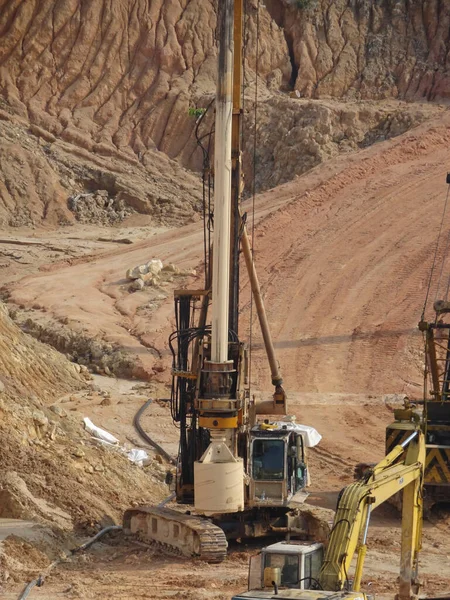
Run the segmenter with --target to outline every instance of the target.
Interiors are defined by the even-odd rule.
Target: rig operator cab
[[[249,504],[254,507],[271,506],[286,506],[287,502],[298,492],[304,489],[308,483],[308,475],[305,444],[302,433],[297,430],[297,424],[279,422],[271,423],[265,422],[254,426],[250,432],[250,463]]]

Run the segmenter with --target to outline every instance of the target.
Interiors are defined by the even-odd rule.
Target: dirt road
[[[415,328],[422,309],[427,279],[446,194],[445,173],[450,157],[449,113],[438,121],[427,123],[398,138],[378,144],[362,152],[341,157],[317,168],[308,175],[258,197],[255,256],[276,344],[288,388],[297,391],[357,393],[421,392],[421,342]],[[155,364],[168,365],[167,338],[172,317],[171,290],[177,283],[167,287],[149,310],[150,294],[148,289],[130,294],[124,278],[126,270],[153,257],[185,267],[196,267],[201,260],[202,232],[198,223],[177,230],[156,232],[148,239],[73,261],[60,263],[31,274],[6,286],[11,302],[28,308],[41,307],[41,318],[68,322],[72,328],[119,345],[136,356],[146,372],[153,375]],[[270,388],[261,351],[254,351],[254,379],[261,388]],[[249,316],[248,287],[244,283],[241,335],[245,336]],[[200,276],[190,284],[203,285]],[[260,341],[255,327],[255,342]]]

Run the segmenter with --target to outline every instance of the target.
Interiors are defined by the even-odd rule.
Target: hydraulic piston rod
[[[278,414],[281,413],[286,413],[286,395],[282,386],[283,380],[280,373],[271,336],[268,322],[260,287],[251,251],[250,243],[245,225],[241,237],[242,249],[247,269],[255,302],[258,317],[271,372],[272,383],[275,387],[274,402],[273,412]]]

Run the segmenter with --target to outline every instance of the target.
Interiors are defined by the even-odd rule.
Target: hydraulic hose
[[[106,534],[112,531],[118,531],[123,530],[121,526],[114,525],[112,526],[108,526],[103,529],[85,543],[77,547],[70,552],[74,554],[83,551],[87,549],[96,542],[100,539]]]
[[[108,526],[104,528],[85,543],[73,549],[68,554],[67,552],[65,558],[87,549],[108,533],[112,531],[121,531],[123,527],[114,525],[112,526]],[[35,586],[39,587],[43,586],[45,580],[43,575],[39,575],[38,578],[28,583],[26,587],[17,600],[25,600],[29,595],[31,591]],[[64,559],[58,559],[49,566],[46,571],[46,576],[50,571],[54,567]]]
[[[43,585],[44,581],[41,575],[38,578],[28,583],[26,587],[20,595],[18,600],[23,600],[27,598],[31,591],[35,586],[40,587]]]
[[[141,425],[140,420],[143,414],[153,400],[149,398],[137,412],[134,417],[133,424],[136,430],[143,440],[147,443],[163,456],[169,462],[174,465],[176,465],[176,460],[144,431]]]

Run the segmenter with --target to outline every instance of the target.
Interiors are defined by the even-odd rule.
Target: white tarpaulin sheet
[[[313,427],[311,426],[300,424],[292,423],[291,425],[293,430],[301,432],[304,438],[306,447],[313,447],[319,444],[319,443],[322,438],[321,434]],[[289,426],[288,429],[292,429]]]
[[[95,437],[110,444],[118,445],[120,441],[111,434],[105,430],[98,427],[93,424],[91,420],[87,417],[84,418],[85,429]]]

